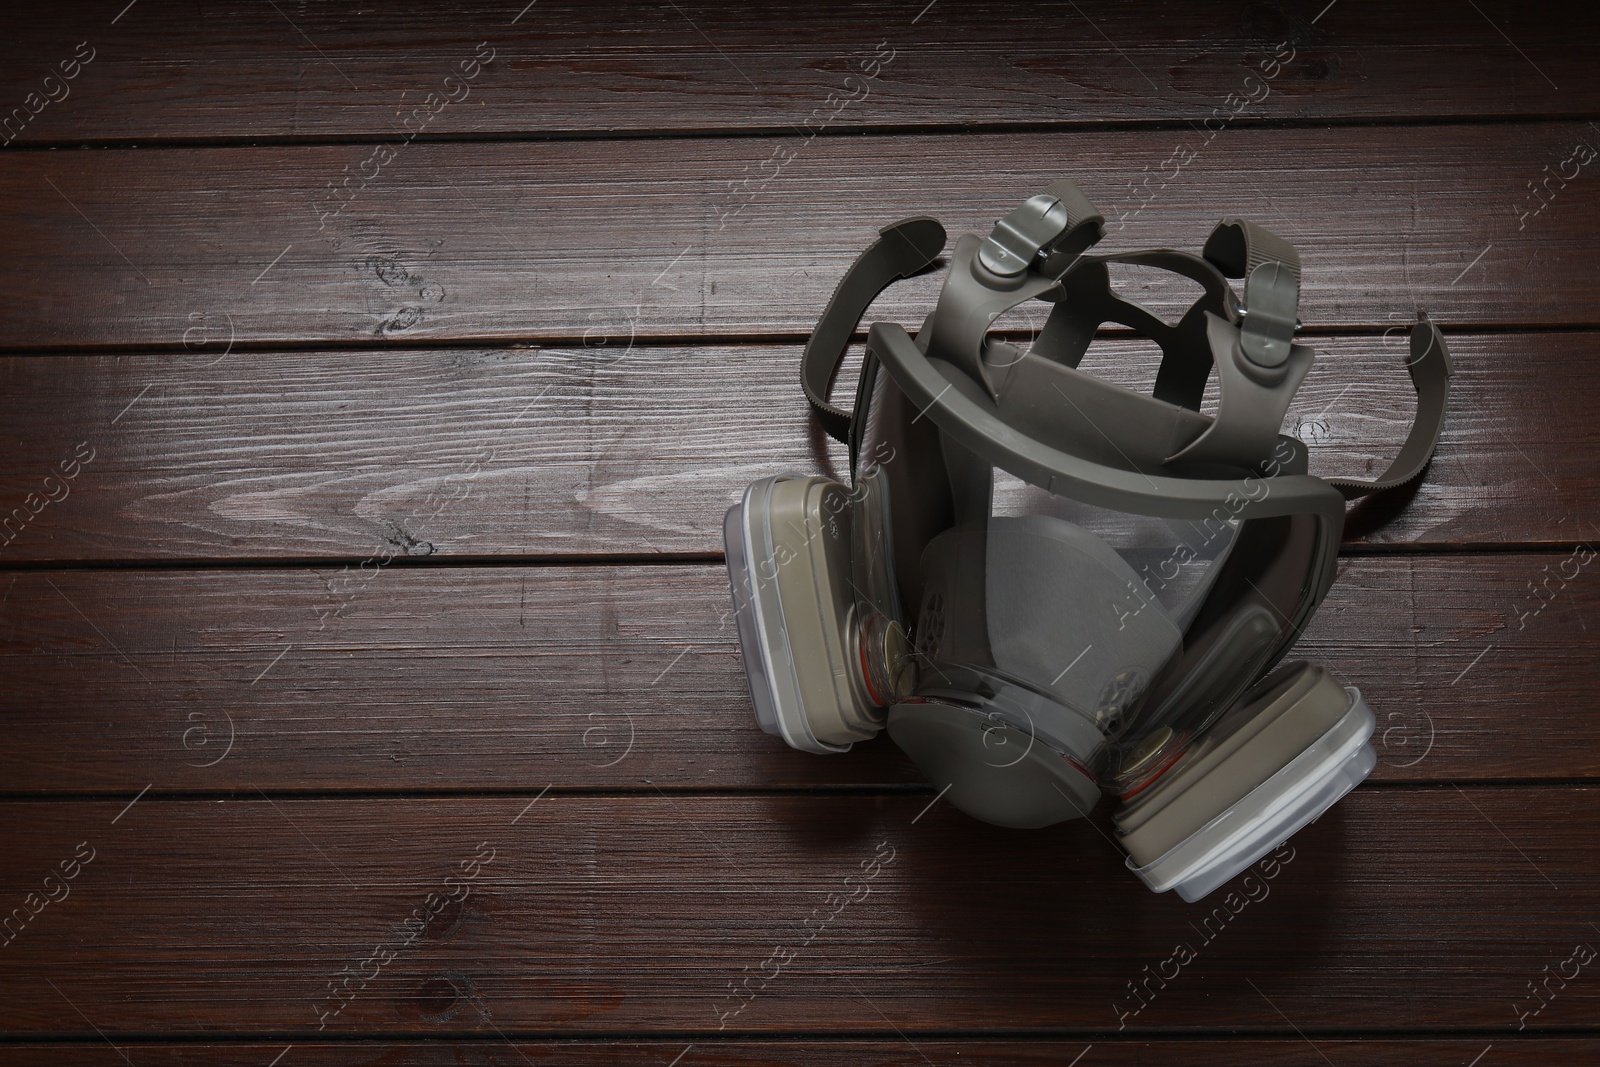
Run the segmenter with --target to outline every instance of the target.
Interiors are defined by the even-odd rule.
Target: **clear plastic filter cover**
[[[751,567],[751,559],[745,522],[745,511],[749,495],[748,490],[744,498],[728,510],[725,516],[723,533],[737,636],[758,725],[766,733],[782,736],[776,705],[773,682],[768,669],[768,655],[763,651],[762,632],[755,601],[756,583]]]
[[[1323,671],[1312,669],[1320,693],[1291,693],[1280,708],[1248,709],[1240,716],[1244,728],[1230,731],[1173,767],[1173,804],[1140,821],[1138,804],[1118,814],[1119,831],[1137,822],[1121,839],[1130,852],[1127,864],[1153,892],[1173,890],[1190,903],[1214,891],[1313,821],[1367,777],[1377,762],[1371,740],[1376,721],[1357,688],[1339,688]],[[1162,810],[1176,810],[1175,828],[1189,831],[1172,844],[1173,828],[1156,825]],[[1313,725],[1325,727],[1309,744],[1294,735]],[[1185,764],[1193,761],[1195,773],[1183,782]],[[1204,819],[1203,823],[1190,831],[1187,824]],[[1152,843],[1163,850],[1150,856]]]
[[[900,694],[914,676],[903,667],[904,631],[858,596],[859,548],[852,539],[854,494],[830,479],[786,477],[758,480],[725,516],[724,535],[739,640],[759,724],[796,748],[816,752],[840,752],[882,728],[882,705]]]
[[[755,568],[756,561],[771,556],[770,538],[763,537],[758,525],[754,530],[748,518],[765,509],[771,485],[766,480],[751,484],[739,503],[730,508],[724,519],[724,539],[738,639],[758,725],[767,733],[783,736],[792,746],[795,742],[780,720],[778,705],[785,697],[795,700],[792,683],[786,684],[773,671],[774,660],[786,673],[792,673],[792,655],[781,627],[781,607],[775,584],[764,580]]]

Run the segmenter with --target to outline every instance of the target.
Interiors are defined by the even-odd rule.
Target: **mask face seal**
[[[1058,182],[998,222],[989,237],[957,240],[937,306],[914,338],[893,322],[872,326],[853,412],[826,403],[827,387],[867,306],[887,284],[931,266],[946,242],[940,225],[923,217],[887,226],[843,278],[804,352],[801,383],[825,430],[850,446],[852,487],[821,477],[780,476],[754,482],[725,518],[724,537],[738,633],[759,726],[805,752],[838,753],[884,729],[958,809],[997,825],[1032,828],[1086,815],[1104,794],[1118,802],[1112,821],[1131,870],[1152,889],[1199,900],[1329,808],[1373,769],[1373,716],[1358,692],[1306,662],[1278,667],[1332,582],[1346,499],[1417,478],[1433,453],[1451,369],[1441,333],[1424,319],[1413,331],[1409,370],[1419,394],[1419,418],[1392,468],[1374,483],[1320,480],[1306,473],[1306,447],[1278,429],[1314,354],[1295,339],[1300,260],[1288,243],[1248,221],[1224,219],[1200,256],[1160,249],[1106,257],[1087,252],[1104,231],[1100,216],[1070,182]],[[1164,353],[1151,396],[1136,393],[1079,370],[1084,351],[1106,321],[1153,339]],[[1174,325],[1112,291],[1107,263],[1130,262],[1176,271],[1200,283],[1202,294]],[[1044,330],[1026,350],[988,332],[999,313],[1034,298],[1053,305]],[[1199,411],[1212,372],[1219,392],[1214,415]],[[1245,279],[1242,302],[1228,279]]]

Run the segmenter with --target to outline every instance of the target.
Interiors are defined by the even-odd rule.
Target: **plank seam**
[[[1600,1035],[1600,1025],[1553,1025],[1539,1030],[1509,1031],[1504,1027],[1484,1026],[1395,1028],[1311,1027],[1287,1028],[1151,1028],[1134,1031],[1097,1028],[1045,1028],[850,1030],[680,1030],[556,1031],[543,1030],[455,1031],[403,1031],[365,1030],[346,1033],[324,1030],[202,1032],[104,1031],[104,1039],[123,1044],[186,1044],[245,1043],[346,1044],[413,1042],[420,1045],[441,1043],[500,1044],[508,1041],[607,1044],[629,1041],[695,1042],[709,1044],[863,1042],[903,1043],[903,1037],[942,1042],[968,1042],[1056,1040],[1122,1042],[1170,1041],[1174,1042],[1297,1041],[1297,1034],[1347,1041],[1495,1039],[1513,1043]],[[76,1031],[0,1032],[0,1045],[101,1043],[101,1035]]]
[[[596,347],[596,335],[550,335],[518,339],[501,335],[395,339],[376,342],[365,340],[295,340],[237,341],[231,352],[268,354],[281,353],[426,351],[465,349],[497,352]],[[635,335],[628,340],[633,348],[668,349],[701,346],[730,347],[802,347],[810,337],[809,332],[776,331],[750,334],[727,333]],[[0,342],[0,357],[65,357],[193,354],[181,342],[165,343],[13,345]],[[1592,322],[1563,323],[1517,322],[1461,324],[1444,331],[1450,337],[1600,333],[1600,318]],[[1382,337],[1395,326],[1391,323],[1351,324],[1307,327],[1296,334],[1299,339]],[[1095,340],[1136,340],[1142,336],[1128,329],[1105,329],[1096,331]],[[992,333],[1004,340],[1029,342],[1033,335],[1027,331],[996,330]],[[851,335],[851,344],[865,344],[865,330]]]
[[[422,133],[409,137],[393,133],[318,135],[115,137],[14,140],[5,151],[21,153],[68,150],[117,151],[185,150],[198,148],[321,147],[381,144],[509,144],[582,141],[591,142],[786,139],[873,137],[956,137],[975,134],[1166,132],[1193,132],[1196,123],[1213,116],[1208,112],[1185,117],[1150,119],[979,121],[972,122],[870,123],[853,126],[836,125],[806,134],[797,134],[795,124],[626,130],[573,128],[529,131],[474,131]],[[1424,116],[1343,116],[1312,118],[1234,118],[1228,130],[1394,129],[1486,125],[1535,126],[1600,120],[1600,113],[1554,111],[1536,114],[1479,114]]]
[[[372,559],[370,555],[221,558],[193,557],[150,559],[143,558],[0,560],[0,573],[63,571],[171,572],[316,570],[357,566]],[[396,556],[385,565],[390,568],[434,570],[588,567],[723,567],[726,559],[721,552],[662,552],[642,554],[610,553],[459,555]],[[1435,542],[1386,544],[1359,542],[1343,545],[1338,554],[1342,560],[1402,556],[1407,558],[1488,556],[1518,554],[1544,556],[1569,553],[1593,541],[1552,541],[1548,542]]]
[[[514,787],[364,788],[200,790],[150,790],[142,795],[141,803],[194,803],[233,800],[254,801],[259,798],[298,800],[459,799],[505,800],[549,794],[551,799],[630,799],[655,796],[655,787],[610,786],[602,787],[551,785],[540,787]],[[799,786],[664,786],[665,793],[676,798],[745,799],[785,796],[808,798],[848,797],[879,798],[935,795],[934,787],[917,782],[898,784],[822,784]],[[1388,792],[1432,792],[1463,787],[1486,790],[1580,790],[1600,787],[1600,775],[1520,778],[1453,778],[1365,781],[1361,789]],[[0,803],[75,803],[126,800],[129,788],[92,791],[0,792]]]

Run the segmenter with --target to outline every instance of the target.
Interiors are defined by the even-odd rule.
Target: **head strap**
[[[1453,366],[1443,335],[1423,312],[1409,334],[1410,352],[1407,367],[1418,397],[1418,410],[1407,438],[1400,452],[1383,475],[1372,481],[1329,479],[1331,485],[1349,499],[1404,485],[1419,477],[1430,461],[1436,448],[1445,416]]]
[[[890,283],[925,269],[942,252],[946,234],[939,221],[926,217],[911,217],[882,228],[879,239],[861,253],[838,284],[823,315],[808,340],[802,358],[802,388],[823,429],[836,440],[849,443],[852,414],[826,401],[831,380],[842,362],[850,340],[868,306]]]
[[[960,371],[995,402],[1005,390],[1006,369],[1024,358],[1020,350],[986,337],[998,315],[1030,298],[1057,304],[1028,356],[1076,367],[1099,325],[1107,320],[1129,326],[1157,341],[1164,353],[1154,391],[1155,399],[1197,411],[1212,365],[1220,377],[1218,409],[1206,430],[1167,457],[1167,464],[1221,464],[1252,468],[1272,454],[1287,408],[1314,359],[1311,347],[1295,343],[1301,260],[1291,244],[1259,224],[1231,217],[1219,223],[1204,245],[1203,258],[1163,249],[1113,256],[1083,254],[1104,232],[1103,219],[1071,181],[1060,181],[1001,219],[986,238],[967,235],[957,242],[940,299],[916,348]],[[852,415],[826,401],[828,386],[867,307],[890,283],[928,267],[944,248],[945,230],[932,218],[916,217],[886,227],[843,277],[803,353],[802,386],[825,431],[852,445]],[[1441,431],[1452,367],[1442,334],[1424,315],[1411,334],[1410,374],[1419,397],[1418,415],[1402,450],[1383,476],[1372,482],[1336,478],[1328,483],[1347,499],[1403,484],[1419,476],[1431,457]],[[1206,291],[1175,327],[1167,324],[1111,289],[1107,262],[1139,263],[1177,271],[1200,282]],[[869,347],[861,387],[877,374],[876,355]],[[1245,279],[1243,306],[1227,287],[1226,278]],[[943,389],[926,400],[935,408],[947,402]],[[857,409],[865,391],[858,386]]]

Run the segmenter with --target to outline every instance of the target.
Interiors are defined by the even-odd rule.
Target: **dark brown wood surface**
[[[934,213],[953,235],[986,227],[1033,191],[1068,173],[1108,217],[1106,250],[1168,245],[1197,251],[1219,217],[1240,215],[1277,227],[1298,246],[1305,268],[1301,314],[1308,326],[1386,329],[1425,311],[1450,327],[1600,324],[1600,186],[1585,170],[1540,201],[1527,188],[1599,135],[1583,121],[1341,130],[1229,129],[1211,139],[1195,131],[963,134],[957,154],[944,136],[816,137],[772,178],[767,142],[743,137],[407,145],[366,180],[370,145],[0,153],[0,230],[10,235],[8,348],[134,345],[217,352],[229,337],[246,346],[336,342],[342,345],[539,340],[624,346],[629,339],[806,334],[852,258],[890,221]],[[896,287],[878,303],[878,316],[919,323],[938,283],[931,274]],[[1197,153],[1187,166],[1162,168],[1179,146]]]
[[[85,1017],[103,1031],[250,1032],[522,1030],[596,1032],[863,1032],[894,1026],[921,1031],[1041,1028],[1058,1031],[1281,1030],[1286,1018],[1307,1032],[1430,1026],[1515,1031],[1521,1002],[1536,1033],[1592,1022],[1600,989],[1573,979],[1543,1009],[1524,986],[1598,938],[1585,920],[1600,904],[1590,873],[1600,861],[1600,809],[1593,789],[1444,787],[1356,791],[1262,867],[1200,906],[1138,889],[1099,822],[1078,821],[1035,832],[998,830],[936,805],[923,796],[880,797],[630,795],[621,797],[310,799],[242,795],[228,800],[65,801],[0,804],[12,847],[3,891],[15,898],[84,843],[94,852],[64,899],[48,905],[9,943],[0,989],[16,1032],[81,1032]],[[444,903],[414,938],[396,928],[435,891]],[[1146,965],[1170,979],[1140,1006],[1124,983],[1142,982]],[[1160,965],[1183,943],[1196,957],[1176,971]]]
[[[448,567],[395,564],[262,570],[20,571],[1,575],[0,671],[11,680],[0,698],[9,738],[0,759],[8,791],[133,792],[154,782],[160,790],[249,791],[256,783],[296,790],[536,790],[552,783],[560,788],[673,789],[926,788],[914,766],[884,737],[841,757],[820,758],[791,751],[752,722],[722,566]],[[1495,553],[1350,559],[1297,651],[1362,689],[1379,720],[1377,781],[1600,778],[1600,720],[1588,703],[1595,669],[1586,621],[1600,622],[1600,584],[1578,580],[1546,603],[1531,592],[1563,555]]]
[[[653,1039],[526,1039],[489,1033],[475,1040],[449,1039],[419,1043],[268,1041],[166,1043],[26,1044],[0,1048],[0,1064],[19,1067],[125,1067],[128,1055],[141,1067],[261,1067],[281,1053],[303,1067],[517,1067],[528,1064],[600,1065],[627,1062],[667,1065],[678,1055],[677,1067],[794,1067],[915,1067],[931,1063],[978,1063],[1000,1067],[1059,1067],[1082,1055],[1080,1063],[1122,1067],[1180,1064],[1190,1067],[1325,1067],[1328,1062],[1390,1067],[1461,1067],[1491,1049],[1494,1064],[1510,1067],[1546,1067],[1551,1063],[1582,1064],[1600,1056],[1600,1042],[1587,1038],[1532,1037],[1514,1041],[1470,1038],[1385,1040],[1320,1037],[1314,1042],[1302,1039],[1077,1040],[1073,1039],[956,1040],[920,1034],[883,1041],[821,1039],[802,1041],[755,1039],[672,1041]]]
[[[1600,943],[1600,732],[1594,567],[1562,580],[1563,562],[1599,537],[1600,183],[1573,152],[1600,143],[1592,6],[1505,3],[935,4],[205,3],[114,0],[8,13],[0,44],[0,267],[8,297],[0,337],[0,958],[0,1064],[1184,1064],[1587,1064],[1600,1060],[1600,981],[1579,950]],[[1415,405],[1403,368],[1403,327],[1425,310],[1447,331],[1458,372],[1440,450],[1421,485],[1352,508],[1337,583],[1296,651],[1363,690],[1379,720],[1372,780],[1290,841],[1293,856],[1194,905],[1146,891],[1124,867],[1104,817],[1036,832],[999,831],[961,816],[884,737],[827,759],[794,752],[756,728],[728,612],[720,516],[749,480],[779,471],[842,473],[843,454],[810,423],[796,384],[799,347],[842,270],[885,221],[921,213],[973,232],[1060,176],[1075,177],[1110,220],[1107,248],[1199,247],[1218,216],[1250,216],[1294,241],[1306,262],[1302,317],[1320,358],[1285,426],[1310,443],[1314,473],[1370,478],[1398,451]],[[1110,334],[1085,364],[1117,382],[1149,387],[1148,350]],[[939,281],[905,281],[871,315],[920,322]],[[1128,271],[1118,285],[1160,311],[1183,294]],[[403,921],[452,885],[467,894],[409,932]],[[892,848],[863,895],[843,881]],[[1026,339],[1041,320],[1023,311],[995,324]]]
[[[577,0],[440,5],[411,0],[383,5],[216,3],[198,14],[146,1],[112,25],[115,3],[105,12],[64,5],[11,30],[0,53],[0,99],[21,99],[87,38],[95,54],[60,105],[47,104],[16,144],[279,137],[397,136],[404,116],[487,40],[495,54],[463,99],[426,126],[424,136],[747,130],[785,131],[804,122],[835,93],[855,93],[861,57],[891,55],[863,98],[831,118],[828,129],[1203,121],[1233,93],[1263,94],[1243,81],[1288,42],[1295,51],[1243,121],[1406,120],[1422,117],[1592,115],[1600,104],[1589,51],[1600,23],[1586,6],[1532,19],[1507,0],[1485,0],[1478,7],[1436,0],[1396,9],[1346,2],[1319,20],[1320,4],[1239,2],[1165,7],[1117,3],[884,2],[849,5],[627,2],[598,5]]]
[[[821,467],[843,475],[846,456],[813,428],[798,388],[799,346],[578,346],[561,349],[453,349],[398,352],[194,352],[70,358],[71,371],[37,356],[0,358],[6,440],[15,458],[0,478],[0,517],[24,506],[46,476],[82,446],[91,459],[69,489],[0,549],[0,562],[32,560],[355,558],[400,551],[410,558],[694,554],[720,553],[722,513],[755,477]],[[1457,370],[1441,454],[1415,495],[1362,505],[1346,527],[1351,544],[1453,546],[1468,543],[1557,546],[1597,536],[1590,504],[1600,492],[1600,437],[1591,401],[1600,385],[1600,334],[1585,332],[1451,336]],[[1316,474],[1372,478],[1399,452],[1416,406],[1404,368],[1405,330],[1383,335],[1315,338],[1319,359],[1291,410],[1288,426],[1311,444]],[[1156,368],[1143,349],[1110,339],[1096,344],[1085,365],[1113,380],[1148,390]]]

